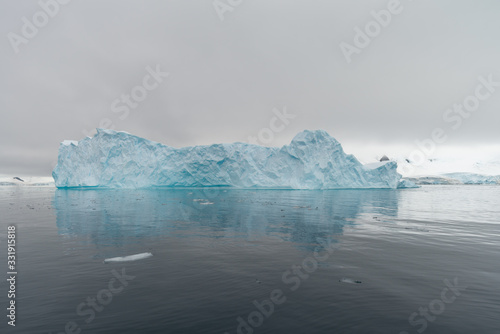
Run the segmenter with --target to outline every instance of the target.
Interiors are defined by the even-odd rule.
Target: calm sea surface
[[[327,191],[200,189],[106,190],[57,190],[51,187],[18,187],[0,186],[0,257],[4,274],[7,279],[7,226],[16,225],[16,327],[9,327],[7,315],[9,285],[5,279],[0,284],[1,320],[0,333],[272,333],[476,333],[481,334],[500,333],[500,186],[427,186],[417,189],[395,190],[349,190]],[[139,261],[104,264],[103,259],[136,254],[150,251],[154,256]]]

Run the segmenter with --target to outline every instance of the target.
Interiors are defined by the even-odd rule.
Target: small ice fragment
[[[358,280],[354,280],[350,278],[343,278],[338,281],[342,283],[353,284],[361,284],[362,282]]]
[[[122,257],[118,257],[110,258],[104,260],[104,263],[125,262],[131,261],[135,261],[148,258],[152,256],[153,254],[149,252],[144,252],[146,253],[142,253],[126,256]]]

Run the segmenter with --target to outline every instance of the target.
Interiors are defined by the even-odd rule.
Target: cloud
[[[421,2],[400,1],[404,8],[359,55],[355,55],[348,65],[338,45],[343,41],[352,42],[355,26],[362,27],[373,18],[369,12],[387,8],[388,1],[318,2],[281,0],[244,2],[220,20],[211,2],[171,1],[116,1],[74,1],[60,7],[59,11],[16,55],[6,37],[9,32],[21,33],[23,15],[28,18],[41,9],[37,1],[7,2],[2,4],[0,29],[5,38],[0,45],[3,70],[1,78],[0,174],[19,170],[33,174],[48,174],[56,157],[59,142],[65,139],[82,139],[86,131],[97,127],[104,118],[110,119],[116,128],[174,146],[243,141],[269,124],[273,108],[285,107],[298,117],[270,143],[277,146],[288,143],[295,133],[304,129],[324,129],[341,141],[353,153],[368,159],[397,144],[411,151],[415,140],[427,139],[434,128],[447,125],[443,120],[444,111],[473,92],[478,76],[492,73],[499,80],[498,62],[500,51],[496,33],[500,28],[497,15],[500,5],[493,1],[484,1],[479,5],[464,1]],[[447,145],[463,145],[465,149],[500,142],[498,135],[500,92],[486,101],[457,131],[451,134]],[[141,82],[146,68],[157,64],[170,73],[170,77],[123,120],[111,108],[112,102]],[[364,149],[368,143],[375,148],[369,152]]]

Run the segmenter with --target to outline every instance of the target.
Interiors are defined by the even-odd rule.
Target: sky
[[[0,2],[0,67],[0,175],[50,175],[56,162],[59,143],[65,139],[79,140],[92,135],[97,127],[107,127],[127,132],[175,147],[239,141],[274,146],[286,145],[299,132],[305,129],[323,129],[342,143],[345,151],[354,154],[363,162],[375,161],[383,155],[405,157],[421,150],[427,159],[438,156],[500,157],[500,5],[499,1],[415,0],[388,1],[262,0],[169,1],[91,0],[25,0]]]

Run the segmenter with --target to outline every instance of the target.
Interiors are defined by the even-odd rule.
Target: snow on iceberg
[[[290,144],[279,148],[244,143],[218,144],[178,148],[171,147],[126,133],[107,129],[97,129],[97,133],[93,138],[88,137],[78,142],[65,141],[59,148],[58,162],[52,174],[57,187],[94,187],[117,188],[227,186],[241,188],[323,189],[362,188],[393,188],[415,186],[410,183],[400,183],[401,175],[397,173],[397,162],[389,161],[372,166],[364,166],[352,155],[345,154],[338,141],[322,130],[310,131],[306,130],[296,135]]]

